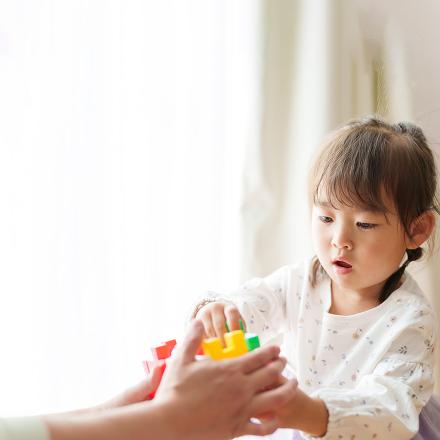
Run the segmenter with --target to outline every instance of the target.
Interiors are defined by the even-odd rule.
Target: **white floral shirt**
[[[329,440],[338,439],[360,440],[367,439],[410,439],[418,432],[419,413],[430,397],[433,389],[434,344],[436,332],[436,318],[428,301],[416,283],[408,273],[404,275],[402,285],[377,307],[349,316],[335,315],[328,313],[331,303],[330,279],[326,276],[321,278],[314,289],[309,280],[311,265],[310,260],[296,266],[285,266],[265,278],[254,279],[246,283],[236,292],[230,295],[209,294],[211,299],[222,298],[236,303],[246,323],[247,331],[257,333],[263,343],[280,334],[284,335],[285,355],[296,373],[300,387],[311,396],[319,397],[325,401],[329,412],[328,430],[324,438]]]

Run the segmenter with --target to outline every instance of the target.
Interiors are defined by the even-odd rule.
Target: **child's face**
[[[379,295],[387,278],[398,269],[407,248],[408,239],[392,204],[388,203],[389,212],[386,216],[380,212],[371,212],[364,209],[342,205],[336,209],[329,205],[326,200],[321,200],[313,206],[312,215],[312,230],[313,242],[316,253],[323,267],[336,286],[344,290],[350,290],[371,295]]]

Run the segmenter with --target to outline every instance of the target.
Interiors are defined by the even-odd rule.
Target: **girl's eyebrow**
[[[314,204],[319,207],[333,208],[333,207],[329,202],[325,200],[321,200],[317,199],[318,200],[315,200]]]
[[[384,214],[389,211],[385,211],[382,209],[373,207],[369,207],[365,206],[366,207],[359,207],[358,210],[360,213],[369,214]],[[334,206],[326,200],[324,200],[316,199],[314,203],[316,207],[322,207],[339,210],[338,209],[338,208]]]

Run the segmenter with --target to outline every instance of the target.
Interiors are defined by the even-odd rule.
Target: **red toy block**
[[[143,363],[144,369],[147,375],[153,372],[154,367],[158,365],[161,366],[162,370],[162,375],[165,369],[166,363],[166,361],[164,360],[160,360],[156,361],[145,360],[147,361],[143,361]]]
[[[150,361],[142,361],[142,364],[145,372],[148,376],[150,369],[148,363]]]
[[[152,348],[151,351],[155,360],[162,360],[168,358],[171,354],[176,344],[176,340],[171,340],[165,342],[158,346]]]
[[[151,373],[156,366],[161,366],[160,377],[161,379],[166,368],[166,359],[170,357],[173,350],[176,345],[176,340],[173,339],[165,342],[158,346],[151,348],[151,351],[153,355],[153,360],[147,360],[143,362],[144,369],[147,375]],[[148,395],[148,399],[153,399],[155,395],[155,392],[153,392]]]
[[[171,352],[172,351],[176,345],[177,343],[175,339],[171,339],[173,340],[166,341],[165,344],[170,347]]]
[[[145,370],[147,374],[147,375],[151,373],[155,367],[159,366],[160,368],[160,379],[161,379],[165,371],[166,367],[166,362],[165,360],[151,361],[147,361],[149,360],[143,362]],[[151,393],[148,396],[149,399],[153,399],[155,395],[155,391]]]

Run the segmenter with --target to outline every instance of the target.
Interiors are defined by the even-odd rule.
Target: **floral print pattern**
[[[311,260],[296,266],[285,266],[267,277],[253,280],[231,295],[217,295],[237,305],[246,322],[248,331],[259,334],[263,343],[283,334],[285,340],[284,353],[295,372],[300,386],[310,395],[319,397],[325,401],[329,412],[329,421],[327,433],[322,439],[354,439],[358,440],[411,438],[417,430],[418,414],[431,395],[433,386],[433,354],[435,350],[436,325],[431,306],[413,279],[406,274],[402,285],[382,304],[372,309],[348,317],[329,314],[331,297],[330,282],[325,277],[313,288],[309,282]]]

